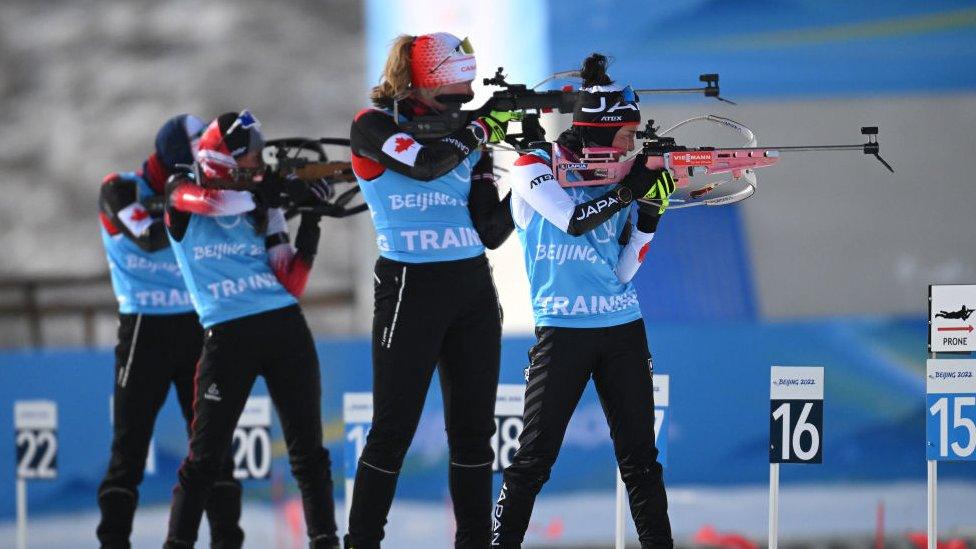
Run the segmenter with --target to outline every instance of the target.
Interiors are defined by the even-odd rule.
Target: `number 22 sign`
[[[39,479],[50,480],[57,478],[57,460],[58,446],[57,429],[58,425],[57,406],[55,402],[46,400],[15,401],[15,420],[17,463],[17,479]]]

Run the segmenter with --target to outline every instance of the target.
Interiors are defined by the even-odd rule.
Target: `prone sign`
[[[943,352],[976,352],[976,337],[973,333],[976,317],[971,317],[976,310],[976,285],[929,285],[929,350],[934,353]]]

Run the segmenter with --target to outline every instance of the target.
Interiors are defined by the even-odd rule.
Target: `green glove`
[[[658,172],[656,177],[651,185],[650,190],[642,198],[646,200],[652,200],[659,204],[658,215],[662,215],[669,206],[669,197],[675,191],[676,185],[674,179],[668,170],[655,170]]]
[[[507,123],[513,120],[521,120],[522,116],[522,111],[491,111],[488,115],[480,118],[480,120],[488,129],[488,143],[498,143],[504,141],[507,131]]]
[[[507,123],[511,121],[520,121],[523,116],[523,111],[491,111],[488,116],[496,120],[501,123]]]

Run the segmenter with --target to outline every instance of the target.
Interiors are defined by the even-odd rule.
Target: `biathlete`
[[[179,468],[178,483],[174,489],[166,548],[191,547],[196,539],[202,510],[256,377],[262,374],[281,422],[292,472],[300,489],[310,548],[338,548],[329,453],[322,444],[320,371],[312,337],[296,299],[304,290],[319,241],[318,214],[304,214],[292,249],[281,207],[282,182],[264,169],[261,153],[264,142],[258,121],[248,112],[222,114],[207,127],[200,140],[195,178],[178,178],[169,182],[166,221],[169,238],[205,332],[202,355],[195,379],[194,419],[187,457]]]
[[[493,414],[499,371],[502,313],[484,250],[499,246],[513,230],[507,198],[500,201],[493,181],[491,156],[482,152],[482,146],[503,140],[510,114],[506,112],[479,118],[449,136],[423,140],[401,126],[418,116],[442,112],[448,99],[470,100],[477,65],[469,42],[444,32],[419,36],[401,36],[394,41],[380,83],[370,94],[374,107],[359,112],[351,126],[352,165],[372,215],[380,254],[374,273],[375,301],[372,334],[373,393],[374,419],[357,469],[346,548],[366,549],[379,548],[402,462],[415,432],[435,367],[439,367],[449,451],[449,484],[456,523],[455,546],[461,548],[488,548],[490,532]]]
[[[595,54],[585,60],[582,70],[583,86],[573,116],[573,126],[554,141],[517,159],[511,177],[511,210],[522,247],[533,300],[537,342],[530,350],[524,404],[524,429],[519,438],[520,446],[503,475],[503,485],[493,513],[492,547],[520,548],[537,494],[548,479],[571,416],[589,379],[593,378],[609,427],[621,475],[628,491],[632,515],[643,548],[669,548],[673,545],[661,468],[654,442],[652,363],[636,293],[631,280],[643,260],[675,184],[667,172],[648,170],[640,153],[628,174],[617,184],[563,188],[553,173],[552,158],[557,155],[574,162],[586,147],[615,147],[621,155],[633,149],[635,130],[641,116],[636,97],[630,87],[615,86],[606,73],[606,57]],[[635,228],[629,223],[636,198],[654,199],[658,205],[640,204]],[[552,259],[537,250],[569,250]]]

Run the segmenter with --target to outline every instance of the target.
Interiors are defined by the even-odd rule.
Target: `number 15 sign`
[[[950,360],[946,359],[934,360],[929,359],[927,363],[927,388],[926,451],[927,460],[940,461],[976,461],[976,360]]]

